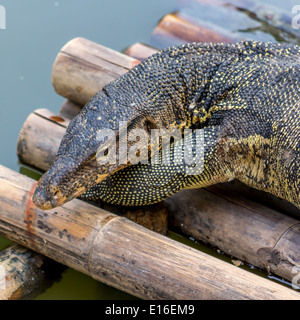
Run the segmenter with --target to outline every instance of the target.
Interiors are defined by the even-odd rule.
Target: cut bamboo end
[[[172,240],[142,227],[124,218],[120,217],[76,199],[61,207],[47,211],[43,211],[33,206],[31,197],[34,189],[34,181],[22,175],[0,166],[0,205],[1,211],[0,234],[6,237],[70,267],[90,275],[98,280],[141,298],[148,299],[279,299],[300,299],[300,294],[293,290],[255,275]]]
[[[52,82],[55,90],[59,94],[82,106],[86,104],[90,99],[93,96],[107,84],[125,73],[140,61],[124,55],[116,51],[107,48],[83,38],[75,38],[67,43],[61,50],[57,56],[52,69]]]
[[[236,39],[227,34],[225,30],[214,30],[210,28],[204,24],[196,24],[186,19],[179,13],[173,13],[165,16],[163,18],[159,23],[154,30],[152,34],[151,40],[151,44],[159,48],[163,48],[168,46],[177,45],[190,42],[210,42],[214,43],[221,42],[228,42],[230,43],[235,42]]]
[[[21,161],[39,169],[46,171],[54,160],[61,140],[64,133],[69,122],[68,120],[54,114],[47,110],[44,114],[42,109],[41,109],[29,115],[20,132],[17,144],[17,155]],[[56,123],[57,125],[55,132],[51,132],[51,123]]]

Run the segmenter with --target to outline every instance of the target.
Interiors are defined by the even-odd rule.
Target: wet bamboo
[[[165,201],[173,225],[179,227],[184,233],[197,239],[218,247],[225,252],[251,264],[265,269],[291,281],[295,275],[293,268],[300,264],[299,246],[300,246],[299,220],[287,216],[277,211],[258,203],[219,185],[204,189],[183,191]],[[69,120],[58,117],[46,109],[39,109],[28,117],[20,133],[18,144],[18,154],[21,160],[43,170],[47,170],[50,163],[54,160],[59,144]]]
[[[0,165],[0,234],[6,237],[72,268],[88,274],[98,280],[144,299],[295,299],[299,300],[300,294],[293,290],[253,274],[177,242],[134,223],[127,219],[113,214],[76,199],[61,207],[46,211],[39,210],[32,204],[32,197],[36,184],[33,180]]]

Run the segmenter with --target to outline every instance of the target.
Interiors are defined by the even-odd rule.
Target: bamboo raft
[[[244,186],[235,182],[202,189],[183,191],[155,206],[130,210],[107,205],[103,210],[79,200],[75,200],[57,209],[44,212],[34,207],[30,201],[35,182],[0,166],[0,234],[28,248],[16,247],[25,259],[22,264],[23,269],[32,270],[32,265],[42,267],[47,260],[45,256],[89,275],[100,281],[144,299],[300,299],[300,294],[296,291],[260,277],[183,245],[157,233],[167,234],[167,224],[189,236],[220,249],[229,255],[290,281],[295,277],[294,268],[300,265],[300,229],[299,210],[286,202]],[[47,170],[54,159],[61,139],[69,123],[80,111],[86,102],[105,85],[125,73],[148,56],[156,52],[160,47],[192,41],[234,42],[243,38],[232,30],[222,29],[217,20],[210,24],[191,15],[195,8],[209,8],[229,12],[222,1],[195,0],[191,1],[178,1],[178,7],[184,3],[183,9],[164,17],[154,31],[149,45],[137,43],[129,47],[123,54],[82,38],[73,39],[62,48],[53,65],[52,80],[55,91],[66,99],[58,115],[47,109],[36,109],[26,120],[20,134],[17,146],[17,153],[21,161],[42,171]],[[10,273],[11,284],[0,295],[0,299],[14,299],[26,296],[24,287],[31,288],[44,281],[38,275],[34,284],[14,275],[20,266],[16,264]],[[285,24],[272,21],[274,28],[286,33],[290,42],[300,41]],[[12,264],[9,254],[1,252],[0,257],[0,266]],[[230,0],[230,10],[239,8],[239,13],[243,8],[241,0]],[[255,13],[257,1],[249,1]],[[146,227],[141,227],[125,218],[126,217]],[[264,22],[264,15],[259,18]],[[13,201],[8,195],[13,195]]]

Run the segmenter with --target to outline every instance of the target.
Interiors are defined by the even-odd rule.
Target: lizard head
[[[132,100],[126,107],[122,106],[126,102],[117,97],[113,97],[108,88],[106,91],[101,91],[84,107],[82,111],[77,117],[73,119],[68,127],[59,147],[55,160],[47,172],[40,178],[33,196],[33,201],[36,206],[45,210],[60,206],[69,201],[79,196],[89,189],[102,181],[112,174],[130,165],[129,159],[127,155],[128,145],[133,144],[127,141],[127,137],[130,137],[136,128],[144,129],[143,145],[140,144],[140,154],[144,148],[143,154],[148,158],[148,147],[149,123],[154,120],[150,119],[149,114],[144,117]],[[122,94],[118,97],[125,97]]]
[[[181,77],[182,83],[180,83],[175,74],[184,68],[167,50],[151,56],[125,74],[108,85],[91,99],[76,118],[70,124],[62,140],[55,160],[48,171],[43,175],[39,181],[33,197],[34,204],[41,209],[50,209],[61,205],[77,197],[118,171],[138,162],[147,163],[150,146],[151,129],[160,128],[169,128],[180,120],[185,121],[183,111],[176,105],[181,105],[181,100],[186,98],[184,93],[185,77]],[[133,148],[131,154],[139,153],[138,161],[131,161],[130,152],[131,145]],[[134,143],[139,141],[138,150],[134,148]],[[125,152],[121,147],[125,143],[128,147]],[[140,130],[137,134],[135,130]]]

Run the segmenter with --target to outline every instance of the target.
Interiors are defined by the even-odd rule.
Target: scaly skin
[[[300,209],[299,188],[300,121],[300,91],[299,87],[300,75],[300,46],[255,42],[242,42],[235,44],[217,44],[195,43],[166,49],[150,57],[121,77],[107,86],[93,98],[70,124],[62,141],[55,161],[49,170],[40,180],[34,196],[34,203],[44,210],[60,205],[78,196],[92,200],[101,199],[111,203],[131,206],[151,204],[163,200],[181,189],[202,187],[221,182],[237,179],[252,187],[269,192],[290,202]],[[97,150],[104,150],[112,145],[112,140],[98,141],[97,134],[103,127],[118,131],[120,121],[128,121],[127,133],[136,128],[144,128],[150,137],[150,129],[157,128],[202,129],[204,134],[202,149],[204,153],[203,170],[196,175],[186,175],[186,164],[155,165],[145,164],[132,165],[120,163],[101,165],[97,162],[96,156]],[[119,155],[119,143],[115,149]]]

